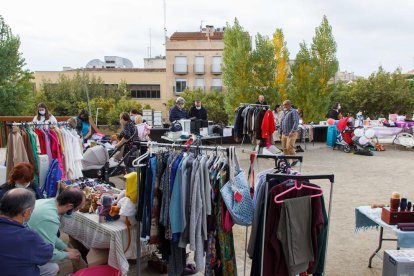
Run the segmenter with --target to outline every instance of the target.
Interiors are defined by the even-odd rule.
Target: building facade
[[[223,91],[221,63],[222,65],[222,56],[224,48],[224,40],[223,42],[224,29],[216,29],[212,26],[208,26],[199,32],[176,32],[166,41],[166,64],[167,92],[173,96],[178,96],[185,90],[196,90],[200,89],[204,91]]]
[[[86,66],[86,68],[91,69],[96,69],[105,68],[109,69],[120,68],[133,68],[133,63],[128,59],[122,57],[114,56],[105,56],[103,61],[102,61],[98,59],[94,59],[88,62]]]
[[[143,105],[148,104],[155,110],[162,111],[164,118],[168,117],[167,102],[172,96],[171,94],[167,92],[166,79],[166,72],[164,68],[152,69],[133,68],[131,69],[85,69],[58,71],[38,71],[34,72],[34,83],[36,91],[40,91],[43,84],[50,84],[57,83],[60,75],[64,75],[72,79],[78,72],[81,74],[85,73],[91,77],[93,76],[101,78],[105,85],[112,86],[110,85],[116,86],[123,82],[126,82],[132,98],[136,100]]]

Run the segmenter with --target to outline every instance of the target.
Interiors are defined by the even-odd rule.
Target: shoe
[[[298,165],[296,164],[300,161],[296,160],[292,162],[291,165],[292,167],[296,165]]]

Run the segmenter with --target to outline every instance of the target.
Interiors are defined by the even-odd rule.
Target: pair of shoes
[[[296,166],[299,161],[297,160],[296,160],[292,162],[291,165],[292,166]]]

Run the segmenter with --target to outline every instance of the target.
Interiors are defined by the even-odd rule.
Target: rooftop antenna
[[[149,43],[150,41],[149,48],[149,58],[153,57],[151,55],[152,46],[151,31],[151,27],[149,30],[149,41],[150,39]]]
[[[166,45],[167,41],[167,35],[166,20],[166,0],[163,1],[164,9],[164,36],[165,42],[164,40],[164,45]]]

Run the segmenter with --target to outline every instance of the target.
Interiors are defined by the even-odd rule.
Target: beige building
[[[131,68],[129,69],[110,69],[104,68],[102,69],[83,69],[59,71],[36,71],[34,74],[35,89],[39,92],[43,83],[57,83],[58,79],[61,74],[71,78],[76,75],[77,72],[89,74],[91,76],[100,77],[106,85],[117,85],[122,82],[126,82],[131,93],[131,97],[143,105],[148,104],[155,110],[162,111],[164,118],[168,116],[168,111],[166,107],[167,101],[173,96],[167,92],[166,79],[166,72],[164,68],[154,69]]]
[[[216,29],[212,26],[208,26],[199,32],[175,32],[168,40],[166,44],[166,68],[167,88],[168,94],[177,96],[186,89],[193,90],[201,89],[205,91],[222,91],[222,72],[221,68],[224,45],[223,39],[224,29]]]

